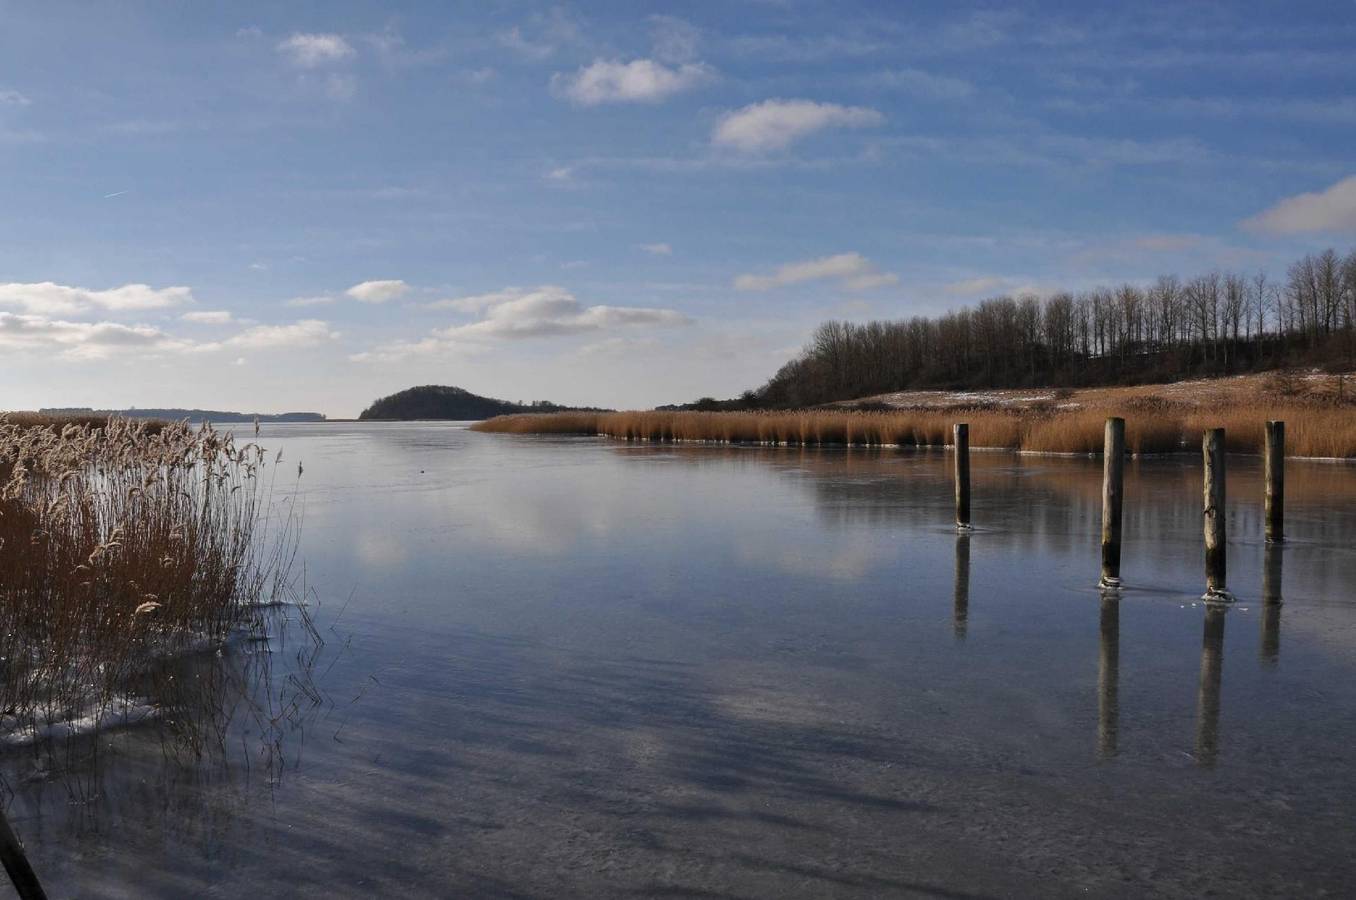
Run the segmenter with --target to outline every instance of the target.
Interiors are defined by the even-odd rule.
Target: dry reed
[[[506,433],[603,435],[624,440],[860,446],[939,446],[949,443],[953,422],[969,422],[972,447],[1060,453],[1098,453],[1102,449],[1104,421],[1108,416],[1119,415],[1127,419],[1127,448],[1134,453],[1163,453],[1197,446],[1206,427],[1225,427],[1231,452],[1261,452],[1265,420],[1282,419],[1287,422],[1287,453],[1293,456],[1343,458],[1356,456],[1356,410],[1350,407],[1305,403],[1267,403],[1203,412],[1169,403],[1133,401],[1118,407],[1067,410],[1050,408],[892,411],[817,410],[778,412],[718,412],[646,411],[607,413],[526,414],[497,417],[472,426],[476,431]]]
[[[0,708],[5,732],[39,732],[48,724],[113,715],[133,685],[144,685],[156,661],[199,647],[219,645],[238,629],[260,625],[262,605],[285,592],[295,552],[295,520],[289,511],[274,519],[263,474],[268,461],[258,444],[237,446],[232,436],[204,427],[113,419],[59,426],[49,420],[0,418]]]

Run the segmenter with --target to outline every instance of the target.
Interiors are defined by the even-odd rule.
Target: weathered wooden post
[[[1110,589],[1118,588],[1120,584],[1124,450],[1125,420],[1119,417],[1111,417],[1106,420],[1104,439],[1104,461],[1102,531],[1102,563],[1100,587]]]
[[[1268,421],[1266,425],[1264,466],[1265,470],[1265,532],[1267,542],[1280,542],[1284,540],[1284,479],[1285,425],[1284,421]]]
[[[1198,764],[1208,767],[1214,767],[1218,752],[1218,738],[1225,616],[1228,608],[1218,604],[1206,604],[1205,618],[1198,697],[1198,710],[1196,756]]]
[[[956,640],[964,640],[967,632],[970,567],[970,538],[968,534],[962,533],[956,536],[953,623],[953,632]]]
[[[1118,721],[1119,618],[1119,597],[1115,592],[1103,593],[1101,600],[1098,684],[1099,695],[1098,756],[1104,759],[1117,755]]]
[[[1278,661],[1280,642],[1280,618],[1282,599],[1282,549],[1274,543],[1269,543],[1264,546],[1264,561],[1262,591],[1261,641],[1260,654],[1263,663],[1273,665]]]
[[[956,522],[958,529],[971,529],[970,496],[969,437],[968,423],[958,423],[953,425],[953,435],[955,454],[955,492]]]
[[[1205,556],[1207,590],[1204,598],[1210,600],[1231,600],[1226,587],[1226,552],[1225,431],[1221,427],[1205,431],[1203,442],[1204,486],[1203,497]]]
[[[21,900],[45,900],[46,895],[3,811],[0,811],[0,859]]]

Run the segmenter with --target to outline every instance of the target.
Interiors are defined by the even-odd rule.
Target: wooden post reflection
[[[965,640],[967,627],[970,568],[970,535],[962,533],[956,536],[953,626],[954,635],[957,640]]]
[[[1264,549],[1264,567],[1263,572],[1260,658],[1265,664],[1274,665],[1278,662],[1280,643],[1280,616],[1282,600],[1282,549],[1275,543],[1268,542]]]
[[[1227,607],[1215,604],[1206,604],[1198,699],[1196,757],[1199,766],[1214,767],[1218,754],[1218,738],[1225,618]]]
[[[1115,591],[1104,591],[1101,598],[1098,685],[1099,710],[1098,729],[1098,758],[1106,759],[1116,755],[1118,734],[1119,616],[1119,597]]]

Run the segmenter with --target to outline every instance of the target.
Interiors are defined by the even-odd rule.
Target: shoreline
[[[630,443],[703,445],[776,448],[783,449],[889,449],[905,451],[935,451],[952,452],[955,444],[906,444],[820,443],[804,444],[796,442],[779,441],[726,440],[711,438],[679,438],[663,439],[635,438],[601,432],[593,433],[564,434],[564,436],[590,437]],[[1096,458],[1104,455],[1103,451],[1048,451],[996,446],[971,446],[967,449],[972,453],[1007,453],[1022,456],[1062,458]],[[1195,457],[1200,451],[1185,446],[1176,450],[1129,452],[1125,455],[1130,459],[1178,457]],[[1356,457],[1290,455],[1284,457],[1288,460],[1356,465]],[[1261,459],[1264,454],[1248,451],[1230,451],[1227,455],[1234,457],[1251,457]],[[559,432],[552,433],[516,432],[518,436],[562,436]]]

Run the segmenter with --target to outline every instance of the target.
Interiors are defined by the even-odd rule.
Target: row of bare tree
[[[1299,259],[1280,283],[1261,273],[1252,276],[1214,272],[1185,281],[1166,275],[1147,287],[1129,284],[1077,294],[1058,293],[1046,298],[1002,296],[935,318],[924,317],[857,324],[832,320],[818,327],[802,354],[782,367],[764,387],[743,397],[740,404],[776,407],[800,406],[921,387],[985,387],[1039,385],[1080,385],[1154,380],[1249,370],[1356,355],[1356,249],[1345,256],[1331,250]]]

